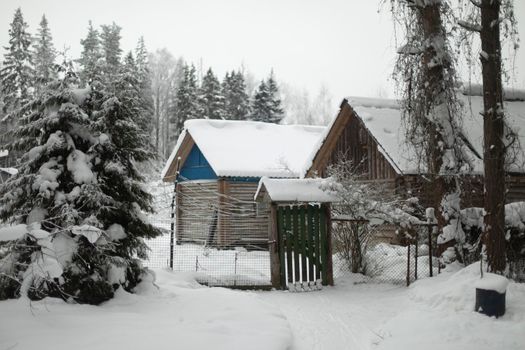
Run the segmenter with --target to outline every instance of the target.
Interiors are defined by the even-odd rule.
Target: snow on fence
[[[247,287],[269,287],[271,279],[269,253],[266,248],[247,246],[240,244],[223,249],[211,246],[207,246],[205,242],[189,242],[177,245],[174,236],[173,267],[174,271],[195,273],[196,279],[201,283],[212,286]],[[432,261],[432,274],[436,275],[438,271],[438,262],[436,257],[431,258],[426,227],[421,228],[419,235],[404,245],[386,243],[387,239],[391,233],[391,227],[383,227],[384,231],[376,229],[364,256],[364,268],[362,272],[374,282],[400,284],[409,284],[419,278],[424,278],[430,276],[430,261]],[[163,230],[164,235],[146,242],[151,249],[148,260],[144,262],[146,266],[157,268],[165,268],[170,266],[170,235],[171,219],[163,220],[155,219],[151,222]],[[336,245],[334,245],[333,263],[335,281],[350,273],[350,265]]]
[[[408,285],[418,279],[436,275],[439,271],[438,260],[435,256],[435,234],[431,235],[432,242],[428,240],[429,229],[424,224],[415,231],[410,238],[404,237],[402,245],[395,235],[393,226],[380,225],[375,227],[369,225],[369,232],[360,237],[360,248],[362,252],[362,259],[358,267],[354,267],[355,271],[362,273],[368,277],[374,282],[381,283],[404,284]],[[339,230],[352,230],[347,224],[339,222],[335,225],[345,226],[334,229],[334,279],[340,278],[352,271],[352,242],[346,239],[349,235]]]
[[[235,242],[235,244],[224,247],[213,246],[204,241],[178,242],[174,236],[173,255],[173,271],[195,273],[196,280],[201,283],[212,286],[219,286],[252,288],[263,288],[271,285],[270,266],[270,259],[268,249],[264,245],[258,246],[249,241],[245,242]],[[171,220],[161,220],[155,219],[151,222],[165,231],[163,235],[146,242],[150,249],[149,259],[143,263],[148,267],[157,268],[170,267],[170,238]],[[201,225],[207,226],[206,222]]]

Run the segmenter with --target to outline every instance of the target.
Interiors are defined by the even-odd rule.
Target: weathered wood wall
[[[182,182],[177,185],[177,202],[176,225],[176,236],[178,245],[183,242],[194,241],[205,243],[209,236],[210,228],[213,224],[214,216],[218,206],[218,195],[217,197],[218,186],[217,181],[206,181],[204,182]]]
[[[182,182],[178,184],[177,193],[177,243],[195,241],[223,247],[236,246],[249,246],[253,245],[266,246],[268,241],[269,208],[257,209],[253,198],[258,184],[254,182],[238,182],[220,178],[218,181],[191,182]]]
[[[250,244],[267,245],[268,239],[268,230],[270,211],[269,207],[260,208],[258,209],[254,201],[254,197],[258,184],[257,182],[238,182],[228,181],[228,196],[227,201],[230,209],[224,216],[224,220],[229,224],[229,234],[227,238],[229,244],[252,245]]]
[[[311,175],[315,173],[319,174],[323,176],[327,176],[327,168],[343,159],[351,161],[355,168],[356,174],[360,174],[364,180],[391,179],[395,179],[396,175],[396,171],[380,150],[377,141],[369,132],[360,118],[356,116],[355,111],[346,104],[343,106],[337,121],[333,126],[323,146],[317,155],[311,170],[307,173]]]

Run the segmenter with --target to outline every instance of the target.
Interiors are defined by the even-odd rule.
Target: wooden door
[[[277,207],[278,238],[278,248],[280,264],[280,284],[283,289],[298,290],[320,289],[322,285],[332,284],[331,251],[329,225],[326,207],[322,205],[289,205]]]

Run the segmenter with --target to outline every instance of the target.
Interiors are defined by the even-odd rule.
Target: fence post
[[[325,208],[326,222],[326,236],[327,254],[327,258],[326,262],[327,266],[327,279],[328,285],[332,286],[334,285],[333,268],[333,260],[332,253],[333,255],[332,244],[332,227],[331,212],[331,208],[330,204],[326,204],[324,210]]]
[[[173,269],[173,263],[174,245],[175,223],[175,202],[177,185],[177,181],[175,181],[174,185],[174,189],[172,198],[171,207],[171,214],[170,235],[170,247],[169,266],[172,271]]]
[[[406,282],[407,288],[410,284],[410,240],[408,240],[407,251],[407,269],[406,278]]]
[[[416,230],[415,233],[415,268],[414,275],[416,281],[418,278],[418,241],[418,230]]]
[[[278,289],[282,289],[281,278],[281,265],[283,262],[279,253],[279,250],[283,248],[280,244],[278,229],[278,221],[277,214],[278,216],[277,208],[276,204],[272,203],[270,209],[269,241],[270,260],[271,268],[271,281],[273,288]]]
[[[180,163],[181,159],[180,156],[177,160],[176,167],[176,174],[174,184],[174,188],[171,205],[171,209],[170,242],[170,249],[169,266],[172,271],[173,269],[173,262],[174,246],[175,224],[175,202],[177,191],[178,177],[179,179]]]
[[[429,219],[428,222],[427,226],[428,232],[428,239],[429,259],[429,267],[430,277],[433,277],[433,262],[432,243],[432,231],[433,229]]]

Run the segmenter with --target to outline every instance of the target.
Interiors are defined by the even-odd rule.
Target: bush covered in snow
[[[505,205],[506,251],[508,266],[508,276],[520,281],[525,281],[525,202],[516,202]],[[484,209],[474,207],[461,210],[462,227],[466,234],[466,243],[465,247],[466,261],[470,262],[478,260],[481,254],[482,236],[484,224],[483,220],[484,216]]]
[[[160,232],[146,221],[142,211],[151,212],[151,198],[141,185],[142,178],[134,163],[152,157],[147,149],[148,141],[136,122],[137,108],[129,75],[121,74],[111,88],[94,83],[90,89],[77,89],[75,73],[68,72],[63,80],[52,83],[36,98],[17,112],[18,126],[14,133],[16,141],[10,146],[23,153],[18,173],[0,186],[0,219],[12,225],[0,230],[0,299],[28,296],[33,299],[54,296],[82,303],[97,304],[112,297],[115,289],[121,287],[131,292],[147,271],[137,258],[145,258],[147,249],[143,239],[156,237]]]

